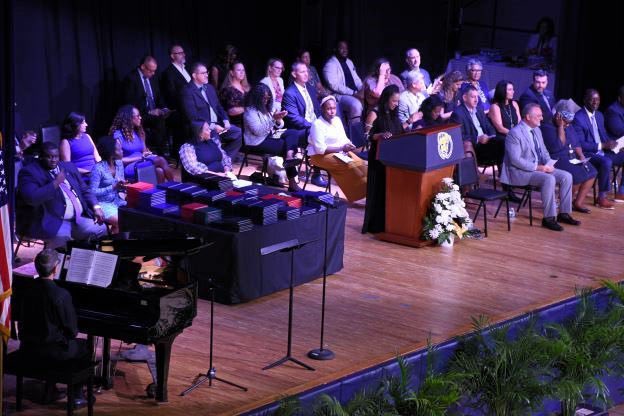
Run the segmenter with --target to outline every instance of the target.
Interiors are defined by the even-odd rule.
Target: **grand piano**
[[[121,235],[90,243],[70,242],[68,250],[74,247],[91,248],[116,254],[120,258],[116,275],[110,286],[105,288],[59,280],[57,284],[70,292],[77,312],[79,331],[88,335],[91,342],[95,336],[103,337],[102,356],[103,367],[101,384],[106,388],[112,387],[110,347],[110,339],[117,339],[129,343],[154,344],[156,355],[156,374],[155,399],[160,402],[167,402],[167,381],[172,345],[175,339],[183,330],[191,325],[197,311],[197,283],[189,281],[189,274],[185,267],[187,256],[194,254],[205,246],[200,239],[168,234],[166,239],[147,233],[122,233]],[[158,276],[138,276],[141,265],[131,261],[140,255],[147,259],[166,256],[168,264]],[[14,289],[16,294],[25,289],[29,279],[15,276]]]

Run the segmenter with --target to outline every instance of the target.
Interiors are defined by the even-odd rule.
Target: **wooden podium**
[[[423,218],[426,216],[431,200],[440,188],[441,180],[446,177],[452,177],[454,167],[458,160],[464,157],[464,153],[460,126],[456,123],[408,132],[379,142],[378,158],[386,167],[386,197],[385,232],[375,234],[378,239],[419,248],[432,243],[432,240],[421,240]]]

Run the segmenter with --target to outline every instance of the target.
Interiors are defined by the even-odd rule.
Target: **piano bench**
[[[35,360],[18,350],[7,354],[6,359],[4,373],[16,376],[16,411],[22,411],[23,377],[54,383],[59,383],[67,385],[67,415],[73,415],[73,391],[72,386],[79,384],[86,384],[87,388],[88,415],[93,416],[93,381],[95,367],[100,363],[89,360],[73,360],[59,361],[47,360],[43,361],[39,360]]]

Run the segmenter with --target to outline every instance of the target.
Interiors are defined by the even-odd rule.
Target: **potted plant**
[[[526,414],[540,407],[543,399],[551,392],[547,380],[550,357],[539,348],[539,338],[531,323],[520,329],[514,338],[510,335],[510,326],[505,325],[486,331],[489,321],[484,317],[473,318],[473,327],[476,332],[462,339],[450,364],[450,372],[454,373],[462,395],[461,407],[472,408],[484,414],[500,416]]]
[[[624,327],[622,323],[622,308],[611,305],[606,311],[599,311],[590,296],[591,290],[584,290],[579,293],[579,301],[575,316],[562,324],[546,325],[542,348],[552,357],[553,374],[550,381],[554,393],[554,397],[561,401],[561,415],[566,416],[574,416],[578,404],[585,399],[592,399],[594,403],[606,406],[609,404],[609,390],[600,377],[614,373],[622,352],[621,348],[624,341]]]
[[[441,246],[444,242],[452,245],[455,237],[461,238],[467,232],[472,223],[469,215],[465,208],[465,204],[459,191],[459,187],[453,183],[453,178],[444,178],[442,181],[441,189],[434,197],[429,208],[428,212],[423,221],[423,225],[422,238],[426,240],[436,240]]]

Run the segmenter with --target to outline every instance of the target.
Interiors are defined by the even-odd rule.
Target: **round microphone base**
[[[319,360],[330,360],[335,358],[335,356],[334,352],[328,349],[324,348],[320,348],[318,349],[314,349],[308,352],[308,357],[312,359]]]

